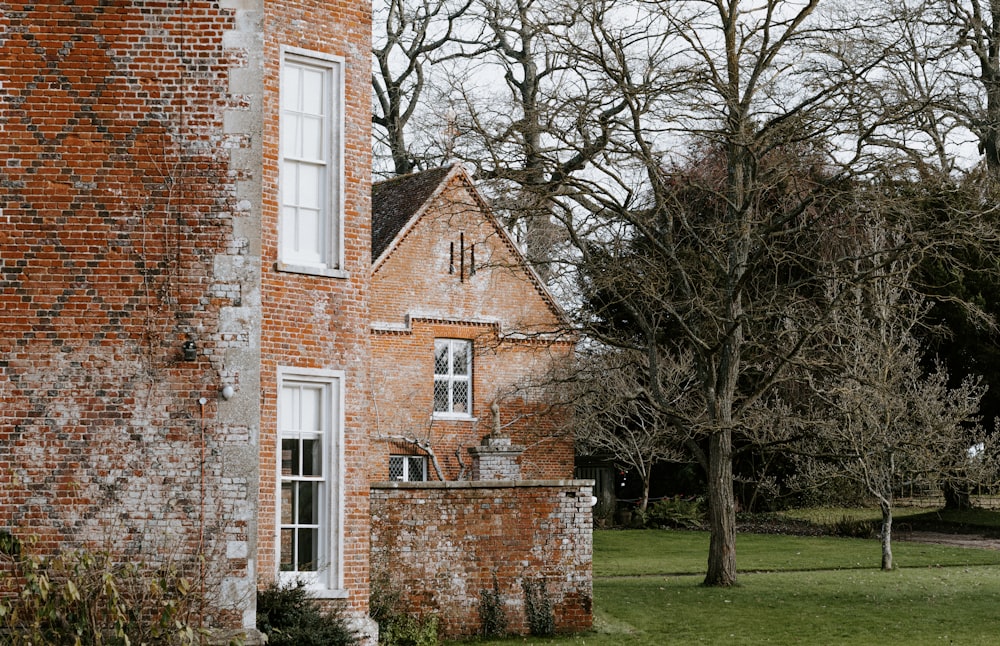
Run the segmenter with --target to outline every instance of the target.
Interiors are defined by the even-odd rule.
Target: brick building
[[[43,552],[84,545],[151,562],[168,556],[198,569],[211,603],[206,624],[222,629],[253,628],[255,586],[275,578],[303,577],[323,597],[341,598],[360,619],[367,615],[369,542],[367,353],[370,264],[370,4],[359,0],[0,0],[0,398],[0,530],[28,540]]]
[[[551,337],[559,313],[459,169],[442,170],[416,208],[433,215],[402,220],[395,230],[371,230],[370,4],[356,0],[0,0],[0,425],[0,538],[12,535],[43,554],[82,546],[153,564],[168,559],[190,570],[207,597],[204,626],[253,635],[256,588],[272,581],[305,580],[318,597],[338,600],[367,628],[371,542],[370,479],[385,480],[400,456],[427,457],[408,440],[416,427],[394,425],[408,416],[433,419],[434,443],[445,477],[457,477],[462,468],[453,450],[476,444],[488,430],[490,403],[499,402],[502,430],[526,449],[520,462],[524,478],[570,477],[572,444],[555,437],[556,423],[542,420],[534,395],[504,389],[572,348]],[[578,510],[586,485],[533,487],[540,512],[563,520],[578,578],[589,580],[588,515]],[[417,408],[388,415],[374,383],[375,371],[394,365],[423,386]],[[574,627],[589,619],[587,586],[563,593]],[[456,243],[422,258],[405,259],[429,236]],[[389,502],[379,536],[391,534],[402,502]],[[473,342],[471,377],[460,374],[462,342]],[[444,340],[444,372],[434,374],[435,339]],[[419,359],[407,364],[397,352],[407,343]],[[372,278],[386,290],[387,299],[375,299]],[[506,514],[525,513],[514,501]]]
[[[525,452],[518,457],[520,479],[571,479],[573,471],[573,440],[566,432],[561,412],[547,408],[540,383],[553,364],[569,357],[574,346],[560,309],[489,209],[464,170],[457,164],[376,183],[372,191],[371,381],[373,394],[372,480],[438,480],[479,479],[470,450],[479,451],[485,436],[500,434]]]

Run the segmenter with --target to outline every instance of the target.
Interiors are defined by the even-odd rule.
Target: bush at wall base
[[[267,635],[267,646],[353,646],[358,643],[358,637],[349,627],[347,620],[338,607],[325,611],[321,610],[314,599],[309,596],[307,590],[299,585],[280,587],[273,584],[257,593],[257,610],[256,621],[258,631]]]
[[[203,605],[195,584],[180,564],[169,562],[155,566],[140,562],[122,562],[106,551],[66,550],[50,555],[35,554],[31,539],[23,543],[6,532],[0,532],[0,643],[9,646],[61,646],[65,644],[84,644],[98,646],[117,646],[121,644],[190,645],[199,643],[204,633],[198,628]]]

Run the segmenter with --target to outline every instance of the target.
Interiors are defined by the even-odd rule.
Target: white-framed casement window
[[[434,357],[434,385],[433,412],[436,417],[471,417],[472,405],[472,341],[461,339],[436,339]]]
[[[342,374],[334,371],[280,369],[279,374],[278,420],[279,424],[278,527],[278,550],[279,578],[282,583],[303,582],[321,596],[337,596],[342,587],[341,567],[341,522],[342,422],[341,401]]]
[[[416,455],[390,455],[389,464],[389,477],[390,481],[399,482],[422,482],[427,480],[427,457]]]
[[[280,96],[280,180],[279,268],[286,270],[324,275],[339,275],[341,264],[343,157],[342,147],[343,115],[343,59],[288,47],[282,50]]]

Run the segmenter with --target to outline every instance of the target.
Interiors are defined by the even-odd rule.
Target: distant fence
[[[894,501],[894,505],[902,507],[913,507],[942,508],[945,504],[945,497],[941,494],[925,494],[916,496],[899,496]],[[980,495],[974,494],[970,496],[970,502],[973,507],[983,509],[1000,510],[1000,496],[994,495]]]

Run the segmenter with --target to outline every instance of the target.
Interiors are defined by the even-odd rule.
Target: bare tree
[[[841,184],[850,192],[826,143],[839,136],[861,141],[871,127],[854,130],[859,112],[870,108],[858,83],[866,61],[828,53],[831,33],[846,34],[860,26],[840,18],[834,27],[817,14],[818,1],[649,2],[630,7],[642,16],[634,21],[608,20],[623,11],[621,3],[607,3],[591,14],[593,28],[575,44],[591,74],[602,79],[602,94],[625,96],[626,106],[603,153],[592,164],[605,184],[580,188],[578,202],[588,213],[570,212],[565,219],[586,277],[583,292],[606,294],[595,319],[580,321],[604,342],[646,352],[653,376],[663,347],[683,347],[691,351],[698,389],[689,393],[686,411],[679,408],[655,376],[647,380],[652,397],[684,434],[697,440],[688,443],[706,467],[711,537],[706,584],[727,586],[736,583],[734,457],[744,439],[762,435],[752,428],[762,403],[771,401],[802,359],[802,350],[815,340],[828,314],[816,301],[817,279],[840,263],[835,241],[851,227],[852,212],[837,208]],[[631,25],[643,25],[648,36],[640,40]],[[628,319],[628,334],[609,323]],[[791,438],[772,436],[764,441],[781,444]]]
[[[467,10],[473,0],[386,0],[386,4],[377,6],[374,13],[378,24],[373,52],[374,61],[372,77],[375,132],[380,144],[390,152],[394,174],[401,175],[417,170],[423,162],[423,156],[415,153],[408,143],[408,124],[420,105],[428,81],[424,69],[433,63],[433,55],[442,54],[452,39],[456,22]]]
[[[883,228],[873,225],[866,232],[870,245],[863,263],[871,265],[876,277],[864,285],[843,290],[831,285],[831,293],[845,302],[833,315],[829,348],[833,375],[817,391],[831,413],[831,421],[812,437],[814,450],[807,473],[820,478],[845,477],[860,484],[877,501],[881,512],[882,570],[894,568],[891,544],[894,496],[907,483],[918,482],[937,486],[955,473],[955,464],[964,464],[967,477],[982,477],[972,466],[969,450],[980,440],[973,439],[965,425],[974,423],[984,388],[974,379],[967,379],[952,389],[947,372],[940,364],[928,375],[921,364],[922,352],[915,333],[927,310],[924,299],[912,291],[907,269],[899,263],[887,260],[880,251],[891,246]]]
[[[885,56],[872,83],[881,88],[880,94],[908,110],[908,116],[891,129],[881,133],[879,144],[903,154],[901,159],[922,173],[935,170],[949,174],[968,169],[981,159],[994,181],[1000,176],[1000,4],[992,0],[891,0],[874,6],[872,11],[884,16],[881,28],[854,41],[853,47],[883,48]]]
[[[992,358],[999,350],[996,333],[996,299],[991,296],[1000,280],[996,274],[995,245],[978,243],[977,239],[992,240],[996,234],[997,163],[987,152],[991,119],[990,90],[997,72],[996,30],[988,27],[997,4],[957,0],[895,0],[873,7],[887,16],[883,33],[867,34],[869,48],[885,48],[886,56],[876,75],[883,94],[898,104],[900,119],[871,140],[876,146],[888,151],[893,177],[920,181],[919,197],[909,207],[942,220],[970,221],[974,216],[986,223],[981,233],[958,239],[960,247],[946,251],[950,259],[945,269],[937,258],[925,257],[911,278],[928,297],[928,319],[936,325],[917,331],[921,341],[948,367],[953,383],[969,375],[977,375],[990,386],[980,405],[985,420],[994,418],[1000,405]],[[960,478],[942,485],[947,508],[964,508],[971,504],[966,482]],[[950,245],[948,234],[942,232],[941,246]]]
[[[995,0],[941,0],[945,14],[941,21],[958,32],[956,46],[964,50],[975,61],[974,74],[968,73],[967,80],[973,81],[978,91],[965,95],[965,113],[967,124],[979,138],[979,149],[993,178],[1000,179],[1000,4]]]
[[[682,437],[666,415],[650,400],[643,365],[645,356],[632,352],[605,348],[582,355],[571,384],[562,394],[571,396],[576,414],[572,419],[579,451],[584,454],[606,455],[631,468],[640,475],[642,493],[639,509],[647,509],[653,467],[662,462],[688,462],[692,457],[684,450]],[[684,382],[690,378],[690,356],[680,355],[679,363],[661,362],[670,373],[661,376],[661,380],[672,385],[678,400],[692,384]]]
[[[856,35],[849,48],[882,53],[881,62],[871,74],[870,87],[874,100],[881,102],[885,111],[894,111],[898,118],[886,124],[869,139],[874,151],[881,150],[896,176],[906,175],[940,181],[963,169],[962,159],[956,154],[975,137],[968,127],[967,110],[955,100],[968,90],[968,76],[956,73],[961,62],[955,49],[954,29],[946,27],[938,20],[928,20],[928,16],[941,12],[933,6],[940,0],[890,0],[874,6],[873,11],[883,17],[874,29]]]
[[[587,165],[608,145],[612,118],[626,108],[623,98],[599,93],[578,70],[578,52],[567,45],[575,31],[589,29],[582,19],[591,4],[580,0],[517,0],[510,2],[479,0],[469,14],[477,21],[476,40],[466,42],[462,59],[455,58],[449,100],[456,113],[453,154],[471,167],[509,229],[521,243],[529,261],[546,281],[550,279],[554,260],[564,242],[565,232],[552,221],[566,192],[576,192],[571,179],[586,172]],[[487,81],[478,86],[468,78],[470,68]]]

